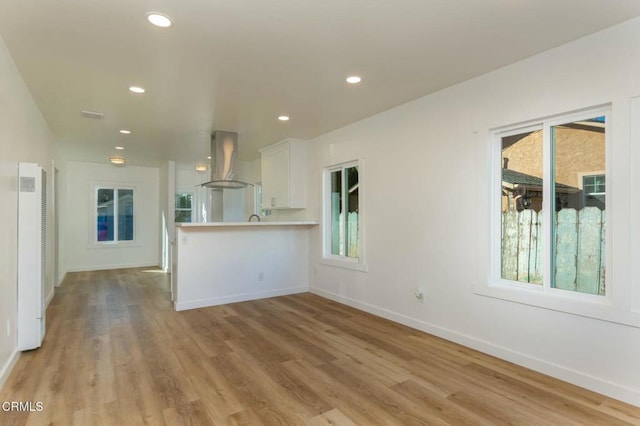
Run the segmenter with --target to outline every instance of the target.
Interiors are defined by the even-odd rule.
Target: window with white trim
[[[508,128],[495,132],[492,139],[493,165],[493,192],[492,224],[494,241],[492,252],[492,282],[516,288],[537,289],[543,292],[572,292],[593,297],[606,296],[609,290],[606,285],[606,227],[605,172],[593,176],[593,170],[606,170],[606,157],[610,109],[605,108],[546,119],[527,127]]]
[[[360,160],[324,168],[324,218],[323,222],[324,240],[324,261],[337,262],[338,266],[352,267],[356,269],[364,269],[363,249],[362,206],[361,192],[362,188],[362,166]]]
[[[598,207],[604,210],[606,198],[606,178],[605,174],[592,174],[582,176],[583,201],[585,206],[593,206]]]
[[[193,193],[184,192],[180,192],[175,194],[175,223],[188,223],[193,222]]]
[[[134,240],[134,190],[130,188],[104,187],[97,187],[95,192],[96,208],[96,234],[95,241],[98,243],[107,243],[130,242]]]

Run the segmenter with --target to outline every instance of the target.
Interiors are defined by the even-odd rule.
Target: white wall
[[[161,232],[160,220],[159,175],[159,168],[130,166],[118,167],[106,164],[70,161],[64,165],[65,173],[65,196],[60,206],[62,232],[65,236],[65,263],[67,271],[82,271],[160,265],[159,253]],[[95,184],[120,185],[134,188],[134,243],[123,245],[94,245],[95,211],[93,189]]]
[[[487,283],[489,204],[489,162],[487,147],[489,129],[611,102],[613,111],[611,165],[607,178],[608,218],[611,270],[607,272],[608,290],[618,295],[629,295],[635,306],[622,302],[618,307],[637,317],[640,306],[640,280],[629,272],[640,256],[640,226],[636,224],[639,203],[637,179],[640,168],[639,133],[630,139],[630,120],[640,122],[640,106],[630,118],[630,99],[640,93],[640,20],[635,20],[463,83],[314,139],[316,180],[309,189],[320,200],[319,168],[328,165],[364,157],[366,166],[361,188],[364,199],[367,273],[322,265],[320,230],[311,237],[311,287],[314,292],[427,331],[640,406],[640,328],[477,295],[473,287]],[[426,301],[421,305],[413,295],[418,286],[424,288]],[[318,206],[306,215],[321,217]]]
[[[17,278],[17,162],[36,162],[47,170],[49,195],[51,194],[53,177],[52,162],[54,146],[54,140],[45,121],[36,105],[6,48],[4,41],[0,38],[0,207],[0,266],[0,387],[3,383],[17,357],[16,322]],[[48,250],[48,259],[47,281],[45,293],[48,299],[52,298],[54,285],[53,274],[53,250]],[[49,204],[48,229],[53,229],[53,215],[51,202]],[[49,232],[48,247],[55,247]]]

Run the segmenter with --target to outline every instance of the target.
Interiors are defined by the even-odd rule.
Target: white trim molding
[[[16,348],[0,371],[0,389],[2,389],[7,380],[9,376],[16,364],[20,356],[20,353]]]

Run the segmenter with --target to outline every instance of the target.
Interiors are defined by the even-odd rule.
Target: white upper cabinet
[[[271,146],[261,149],[262,204],[264,209],[290,209],[306,207],[306,197],[308,150],[306,141],[295,139],[286,139]]]

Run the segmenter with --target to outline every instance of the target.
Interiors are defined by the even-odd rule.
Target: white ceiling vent
[[[92,119],[96,119],[99,120],[104,118],[104,114],[103,113],[88,111],[84,111],[85,110],[81,111],[81,113],[84,118]]]

